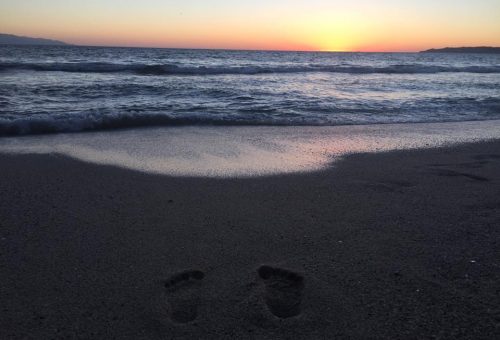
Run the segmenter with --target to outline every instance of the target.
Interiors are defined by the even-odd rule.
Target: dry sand
[[[82,338],[87,339],[202,339],[219,338],[266,339],[395,338],[492,339],[500,336],[500,141],[437,149],[354,155],[321,172],[243,179],[174,178],[85,163],[56,155],[0,155],[0,339]]]

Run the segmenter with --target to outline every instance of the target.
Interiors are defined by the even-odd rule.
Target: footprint
[[[191,271],[184,271],[173,276],[165,282],[165,285],[169,307],[170,317],[174,322],[181,323],[187,323],[195,320],[198,314],[198,306],[200,302],[200,292],[199,292],[202,280],[206,274],[198,270],[193,270]]]
[[[287,318],[296,316],[301,313],[301,303],[304,286],[304,277],[298,274],[281,268],[274,268],[263,264],[258,270],[258,274],[265,284],[265,288],[264,299],[267,306],[274,315],[281,318]]]

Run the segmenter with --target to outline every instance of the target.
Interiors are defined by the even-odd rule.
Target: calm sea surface
[[[447,122],[500,119],[500,55],[475,54],[357,53],[321,53],[273,52],[76,47],[26,47],[0,46],[0,135],[17,135],[47,132],[67,132],[141,126],[195,125],[319,125],[323,126],[426,122]]]

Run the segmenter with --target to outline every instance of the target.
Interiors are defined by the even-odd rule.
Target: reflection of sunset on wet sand
[[[500,121],[429,124],[385,125],[322,127],[211,127],[159,128],[46,136],[14,138],[0,140],[0,152],[31,153],[56,153],[94,163],[113,165],[151,173],[181,176],[210,177],[250,177],[319,170],[326,168],[333,162],[347,154],[436,147],[460,143],[497,138],[500,127]]]

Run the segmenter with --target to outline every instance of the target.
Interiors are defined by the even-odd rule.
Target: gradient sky
[[[57,39],[76,44],[96,45],[244,49],[366,51],[412,51],[445,46],[476,46],[481,45],[500,46],[500,0],[323,0],[256,0],[243,2],[235,0],[76,0],[0,0],[0,32],[21,35]]]

